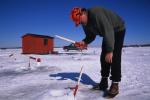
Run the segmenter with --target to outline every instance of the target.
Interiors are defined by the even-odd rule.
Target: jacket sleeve
[[[85,35],[87,36],[81,41],[83,41],[87,44],[89,44],[93,41],[95,40],[96,36],[95,34],[94,34],[88,29],[83,26],[82,25]]]
[[[99,31],[102,32],[104,44],[105,44],[107,52],[112,52],[114,49],[114,37],[115,39],[114,34],[114,30],[112,24],[111,26],[111,22],[110,24],[108,20],[105,16],[96,16],[99,17],[95,19],[97,19],[97,23]]]

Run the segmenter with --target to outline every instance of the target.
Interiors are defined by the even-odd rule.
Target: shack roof
[[[51,38],[51,39],[55,38],[47,35],[42,35],[29,33],[27,33],[21,37],[23,38],[27,36],[30,36],[43,38]]]

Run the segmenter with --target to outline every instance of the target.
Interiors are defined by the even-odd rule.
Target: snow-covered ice
[[[81,52],[75,51],[66,52],[61,49],[63,48],[56,48],[54,49],[60,53],[56,55],[48,54],[50,55],[25,55],[21,54],[21,49],[12,49],[0,50],[0,100],[106,100],[103,97],[104,93],[100,91],[91,91],[92,86],[99,82],[101,77],[100,74],[100,56],[101,48],[90,48],[86,51]],[[129,47],[127,48],[123,48],[122,61],[122,80],[120,84],[120,93],[113,100],[150,100],[150,47]],[[73,91],[68,88],[73,87],[77,84],[78,79],[80,70],[82,66],[84,66],[83,73],[81,80],[81,83],[75,99],[73,95]],[[38,57],[36,58],[41,58],[41,62],[40,66],[37,66],[37,63],[33,60],[31,60],[30,67],[29,69],[29,56]],[[13,56],[9,57],[10,54],[13,54]],[[109,80],[109,85],[111,83]]]

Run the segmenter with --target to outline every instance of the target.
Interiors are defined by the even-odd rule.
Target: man
[[[85,33],[86,37],[82,41],[78,42],[77,42],[74,44],[82,49],[85,47],[94,40],[96,36],[100,36],[103,37],[102,46],[101,59],[100,57],[101,65],[101,80],[99,84],[93,87],[93,89],[104,90],[106,90],[108,87],[108,79],[110,72],[111,74],[110,80],[112,80],[111,86],[110,87],[108,91],[108,96],[114,97],[115,96],[119,93],[119,83],[121,80],[121,56],[123,44],[125,33],[125,28],[124,21],[115,13],[109,10],[105,9],[101,7],[95,7],[88,9],[77,7],[71,11],[71,18],[75,23],[76,27],[77,26],[81,24]]]

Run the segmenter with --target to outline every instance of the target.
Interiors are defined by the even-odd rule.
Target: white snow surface
[[[101,48],[98,48],[90,48],[86,51],[81,52],[75,51],[65,52],[60,48],[55,48],[55,50],[59,52],[59,54],[39,55],[33,55],[35,54],[27,55],[21,54],[22,50],[20,49],[12,49],[0,50],[0,100],[103,100],[107,99],[103,97],[104,93],[101,91],[94,91],[90,90],[92,86],[99,82],[101,77],[100,70],[101,70],[100,63],[100,58]],[[127,48],[123,48],[122,59],[122,80],[120,84],[120,93],[113,100],[150,100],[150,47],[129,47]],[[83,65],[83,73],[80,84],[79,89],[75,98],[74,99],[73,92],[69,87],[75,87],[78,79],[80,70]],[[30,65],[30,69],[28,68],[29,64],[29,55],[37,58],[41,58],[41,65],[37,66],[36,62],[34,60],[30,60],[31,64]],[[13,56],[9,57],[10,54],[14,54]],[[109,85],[112,83],[109,81]]]

